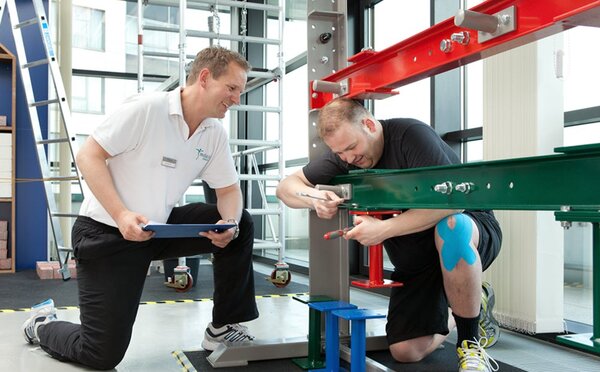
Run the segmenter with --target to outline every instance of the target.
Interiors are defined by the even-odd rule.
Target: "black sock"
[[[224,325],[219,324],[212,322],[212,324],[213,328],[218,329],[224,326]]]
[[[461,346],[463,340],[467,340],[471,341],[478,340],[479,315],[473,318],[465,318],[461,317],[455,313],[453,313],[454,318],[456,322],[457,330],[457,348]]]

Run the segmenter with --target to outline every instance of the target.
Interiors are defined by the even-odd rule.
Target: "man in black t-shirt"
[[[496,343],[499,333],[498,324],[492,315],[493,293],[490,285],[484,282],[482,291],[482,273],[499,254],[502,233],[492,211],[467,210],[410,209],[392,218],[381,220],[368,216],[355,216],[353,229],[344,234],[345,239],[354,239],[366,246],[383,243],[394,268],[392,279],[403,282],[405,286],[393,288],[390,300],[386,330],[390,353],[399,362],[416,362],[427,356],[445,340],[450,330],[457,326],[457,349],[459,357],[459,371],[491,370],[493,361],[483,349]],[[313,208],[320,218],[330,219],[337,213],[339,204],[344,200],[332,192],[313,188],[318,184],[330,184],[333,177],[346,174],[353,169],[403,169],[461,163],[459,158],[431,127],[415,119],[376,120],[360,103],[350,99],[338,98],[325,105],[319,114],[318,133],[330,150],[322,158],[313,160],[302,169],[282,180],[277,189],[277,196],[291,208]],[[299,193],[307,193],[325,198],[329,201],[302,197]]]

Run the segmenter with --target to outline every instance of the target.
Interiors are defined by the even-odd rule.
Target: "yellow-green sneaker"
[[[484,339],[477,341],[463,340],[461,344],[457,349],[457,353],[459,358],[459,372],[467,372],[471,371],[484,372],[489,372],[498,371],[499,367],[498,363],[491,357],[487,353],[482,345],[488,341]]]
[[[486,340],[486,343],[482,343],[483,348],[487,348],[491,347],[498,341],[500,333],[500,327],[493,315],[493,309],[495,302],[495,297],[493,289],[490,283],[484,282],[482,284],[481,304],[479,324],[479,336],[481,340]]]

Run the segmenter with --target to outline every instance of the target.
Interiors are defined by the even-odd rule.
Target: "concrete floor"
[[[169,372],[182,371],[182,366],[178,364],[171,351],[199,350],[205,327],[211,318],[212,302],[193,302],[186,303],[144,305],[140,307],[130,346],[123,360],[117,367],[116,371],[154,371]],[[544,342],[504,330],[498,343],[489,351],[491,356],[528,371],[551,372],[600,371],[600,358]],[[29,312],[0,312],[0,371],[25,371],[64,372],[88,370],[80,366],[59,362],[51,358],[38,347],[26,344],[21,333],[21,323],[29,317]],[[283,338],[306,337],[308,326],[308,311],[307,306],[289,297],[274,297],[257,299],[261,316],[256,320],[245,324],[257,338],[263,340]],[[387,301],[385,297],[351,289],[351,301],[359,306],[385,311],[387,307]],[[78,322],[79,313],[78,309],[58,310],[59,319]],[[383,334],[385,320],[368,321],[368,331],[378,334]],[[295,273],[292,280],[302,283],[307,283],[307,278]],[[257,264],[255,268],[269,275],[272,268]],[[454,366],[450,366],[449,370],[456,370]],[[274,323],[282,325],[274,327]]]

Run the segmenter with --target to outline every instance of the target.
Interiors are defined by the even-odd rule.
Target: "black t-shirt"
[[[403,169],[460,163],[459,157],[440,137],[431,127],[415,119],[397,118],[399,119],[380,120],[383,128],[384,140],[384,150],[381,158],[373,169]],[[395,273],[392,278],[396,280],[402,280],[425,270],[432,265],[439,266],[438,255],[434,242],[434,227],[421,232],[392,238],[385,241],[384,245],[391,261],[395,267]],[[356,167],[348,164],[340,159],[340,157],[329,150],[324,157],[312,161],[303,168],[304,175],[311,184],[330,184],[333,177],[345,174]]]

